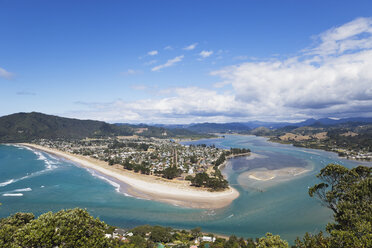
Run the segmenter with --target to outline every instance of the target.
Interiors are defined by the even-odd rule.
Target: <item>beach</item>
[[[311,170],[310,168],[292,167],[284,167],[286,168],[274,169],[270,170],[266,168],[260,168],[254,169],[244,172],[239,175],[237,180],[240,186],[246,189],[259,191],[262,192],[266,191],[267,188],[280,184],[280,183],[295,179],[304,175]]]
[[[213,192],[203,189],[190,186],[190,182],[182,180],[169,180],[154,176],[148,175],[144,175],[122,169],[122,167],[118,165],[110,166],[106,162],[84,156],[69,153],[33,144],[25,143],[21,143],[21,145],[46,152],[69,160],[75,163],[82,167],[93,170],[108,177],[115,179],[128,186],[127,190],[130,195],[145,199],[168,203],[179,206],[191,208],[212,209],[222,208],[230,205],[233,200],[239,197],[239,192],[235,189],[231,187],[224,191],[218,192]]]
[[[309,171],[310,170],[304,169],[306,168],[292,167],[285,167],[287,168],[283,168],[274,170],[268,170],[265,168],[253,170],[243,173],[241,175],[255,180],[262,181],[266,181],[274,179],[288,180],[292,178],[300,175]]]

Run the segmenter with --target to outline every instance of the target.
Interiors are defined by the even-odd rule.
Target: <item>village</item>
[[[154,247],[160,248],[169,247],[185,247],[196,248],[203,244],[203,247],[208,247],[216,241],[216,238],[214,234],[203,234],[200,228],[195,228],[189,231],[183,230],[178,230],[170,228],[155,226],[143,225],[145,226],[139,226],[133,229],[129,229],[115,228],[112,234],[105,234],[105,238],[114,239],[122,243],[130,243],[139,245],[138,243],[144,242],[148,243],[152,242]]]
[[[177,143],[173,140],[169,139],[148,138],[136,136],[134,137],[112,137],[108,138],[76,140],[60,139],[54,140],[42,139],[36,140],[32,143],[45,147],[79,155],[86,156],[106,162],[110,165],[121,165],[123,169],[130,170],[141,174],[158,176],[168,179],[189,180],[193,186],[209,188],[213,190],[222,190],[228,187],[228,183],[224,178],[219,169],[219,166],[224,164],[227,158],[234,156],[245,154],[249,154],[250,150],[246,149],[233,148],[226,150],[203,144],[197,145],[184,145]]]

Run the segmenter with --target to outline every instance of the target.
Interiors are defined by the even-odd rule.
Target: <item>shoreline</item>
[[[338,157],[342,159],[344,159],[361,162],[370,162],[372,161],[364,158],[362,158],[358,159],[347,156],[340,156],[338,152],[321,147],[315,147],[303,145],[297,145],[293,142],[288,140],[284,140],[272,139],[274,137],[270,136],[257,136],[259,137],[263,137],[267,138],[267,141],[270,142],[278,144],[288,145],[292,145],[294,147],[300,148],[311,149],[316,150],[329,152],[337,154]]]
[[[228,156],[226,156],[226,158],[224,162],[218,166],[219,171],[220,170],[224,169],[229,161],[229,159],[235,158],[237,157],[241,157],[245,156],[249,157],[254,154],[255,155],[257,155],[251,152],[246,152],[248,153],[232,154]]]
[[[198,188],[194,188],[190,186],[188,181],[169,180],[149,175],[143,175],[122,169],[120,165],[109,166],[106,162],[83,156],[60,151],[55,149],[45,147],[33,144],[25,143],[18,143],[21,145],[46,152],[66,159],[76,163],[82,167],[87,168],[99,173],[115,179],[128,186],[128,192],[133,196],[143,199],[152,200],[189,208],[210,209],[217,209],[225,207],[231,204],[233,200],[239,197],[239,193],[237,190],[230,186],[227,190],[219,192],[213,192]]]

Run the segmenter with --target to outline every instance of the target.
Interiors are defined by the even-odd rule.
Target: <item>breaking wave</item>
[[[25,192],[32,191],[32,189],[28,187],[28,188],[17,189],[12,191],[13,192]]]
[[[14,182],[14,179],[10,179],[10,180],[0,183],[0,187],[3,187]]]
[[[16,182],[33,177],[38,176],[45,173],[55,169],[57,168],[59,163],[57,159],[57,158],[52,157],[54,160],[47,158],[42,152],[34,150],[28,147],[19,145],[13,145],[13,146],[27,149],[31,151],[36,155],[37,155],[37,160],[41,160],[43,161],[45,165],[45,169],[35,172],[28,174],[27,172],[27,175],[19,178],[14,179],[14,178],[7,181],[3,182],[0,183],[0,187],[3,187]]]
[[[2,196],[6,196],[19,197],[24,195],[21,193],[6,193],[2,194]]]
[[[120,192],[120,184],[117,183],[103,176],[99,175],[93,170],[87,169],[90,174],[95,177],[105,181],[112,185],[115,189],[116,192]]]

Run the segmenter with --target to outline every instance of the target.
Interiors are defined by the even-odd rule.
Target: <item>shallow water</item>
[[[317,181],[315,177],[319,170],[327,164],[333,162],[352,167],[362,163],[338,158],[336,154],[322,151],[300,148],[267,142],[265,138],[251,136],[229,135],[224,139],[214,139],[185,142],[185,144],[214,144],[218,147],[223,148],[235,147],[248,148],[260,156],[253,159],[242,157],[235,158],[230,160],[223,172],[229,179],[230,184],[242,194],[229,206],[223,209],[215,210],[208,210],[190,209],[157,202],[134,198],[124,194],[126,185],[107,179],[103,180],[101,175],[95,174],[77,166],[70,162],[44,153],[20,147],[0,145],[0,203],[0,217],[4,217],[19,211],[32,212],[38,215],[44,212],[76,207],[87,208],[90,213],[110,224],[122,227],[131,227],[143,224],[157,224],[189,229],[199,226],[205,231],[229,235],[233,234],[246,237],[261,237],[267,232],[279,234],[290,242],[307,232],[315,232],[321,230],[331,219],[331,212],[320,205],[318,201],[309,197],[307,193],[308,186],[314,185]],[[249,170],[263,167],[270,169],[278,169],[286,167],[305,167],[313,170],[292,180],[253,187],[242,186],[238,182],[239,175]]]

